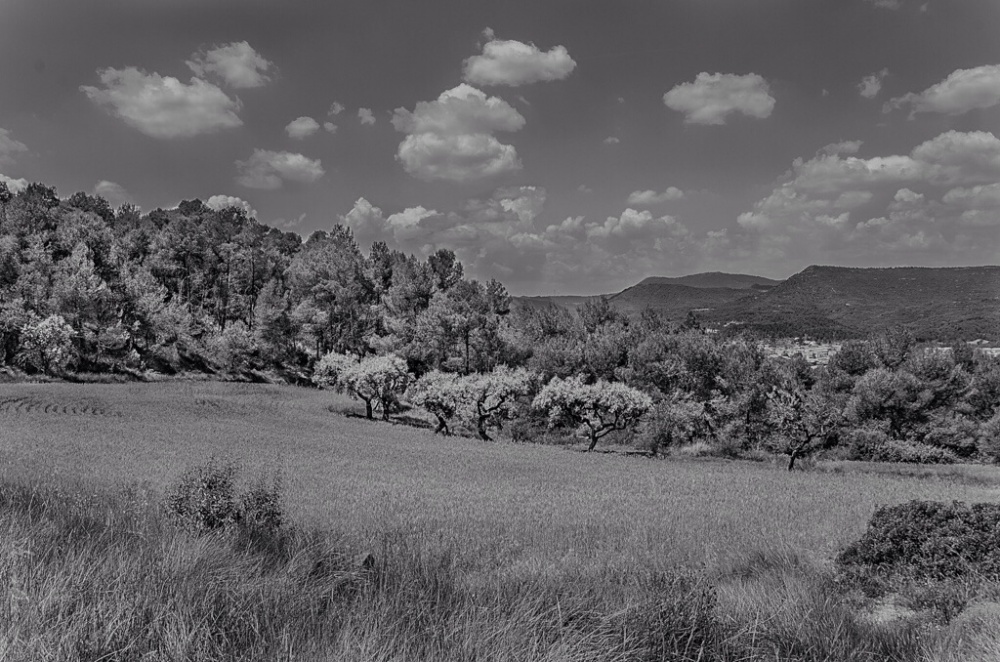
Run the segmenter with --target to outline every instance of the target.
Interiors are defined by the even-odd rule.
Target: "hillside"
[[[734,274],[719,272],[707,272],[677,277],[652,276],[641,281],[638,285],[681,285],[695,288],[714,289],[721,288],[741,290],[769,288],[778,285],[781,281],[748,274]]]
[[[747,290],[718,287],[714,288],[655,282],[655,279],[648,279],[609,298],[610,302],[617,308],[626,312],[640,312],[645,309],[650,308],[666,315],[672,319],[684,319],[691,310],[706,312],[747,296]]]
[[[707,313],[704,318],[712,323],[753,329],[769,335],[838,338],[862,337],[875,330],[899,324],[910,328],[919,339],[938,340],[987,338],[1000,340],[1000,266],[955,268],[856,268],[811,266],[769,290],[750,294]]]

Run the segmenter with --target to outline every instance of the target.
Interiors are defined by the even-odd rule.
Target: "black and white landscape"
[[[0,659],[15,661],[262,660],[592,662],[604,661],[993,662],[1000,659],[1000,8],[994,0],[549,0],[327,3],[316,0],[3,0],[0,20]]]

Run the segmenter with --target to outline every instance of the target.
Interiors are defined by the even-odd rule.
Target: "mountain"
[[[650,308],[662,313],[671,319],[684,320],[690,311],[706,312],[747,296],[749,290],[718,287],[707,287],[658,282],[654,279],[646,279],[640,283],[608,298],[612,305],[625,312],[634,313]]]
[[[1000,266],[950,268],[856,268],[811,266],[766,291],[756,292],[707,312],[702,318],[713,325],[752,329],[771,336],[812,336],[822,338],[840,338],[863,337],[874,331],[894,325],[907,326],[919,339],[930,340],[977,339],[1000,339]]]
[[[743,274],[733,274],[718,272],[707,272],[677,277],[669,277],[655,276],[644,279],[637,285],[681,285],[696,288],[714,289],[721,288],[741,290],[754,289],[765,289],[778,285],[781,281],[766,278],[758,276]]]
[[[516,305],[521,305],[526,307],[543,308],[553,304],[571,310],[575,310],[580,307],[587,301],[591,299],[596,298],[601,295],[589,296],[573,296],[569,295],[563,296],[556,295],[552,296],[532,296],[512,297],[513,301]]]

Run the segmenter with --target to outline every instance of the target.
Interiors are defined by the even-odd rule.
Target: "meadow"
[[[860,537],[876,507],[919,499],[976,502],[1000,500],[1000,472],[980,468],[971,481],[955,473],[915,477],[840,466],[836,470],[787,472],[781,464],[685,459],[662,460],[607,454],[586,454],[565,448],[434,435],[430,430],[345,416],[358,405],[327,392],[283,386],[206,382],[170,381],[150,384],[0,384],[0,480],[5,484],[50,486],[104,494],[132,482],[133,492],[161,496],[185,470],[215,457],[237,462],[249,478],[280,476],[286,513],[299,528],[326,532],[351,554],[370,552],[381,562],[401,553],[417,564],[444,564],[465,609],[482,608],[483,595],[506,595],[513,590],[536,617],[567,606],[566,585],[583,592],[575,598],[585,612],[602,605],[615,614],[656,594],[654,576],[711,578],[733,630],[755,640],[730,656],[702,659],[900,659],[874,649],[837,656],[825,649],[784,648],[753,633],[784,618],[787,628],[821,606],[858,627],[845,606],[825,596],[822,578],[838,550]],[[432,646],[368,649],[387,635],[368,624],[354,644],[336,643],[344,659],[701,659],[699,655],[637,658],[624,648],[614,655],[588,657],[562,639],[541,645],[530,655],[521,647],[469,649],[483,634],[474,615],[450,615],[453,641]],[[491,623],[511,639],[542,626],[528,617],[519,625],[510,613]],[[755,584],[742,569],[754,561],[780,573]],[[297,659],[271,655],[237,659]],[[17,651],[8,634],[6,651]],[[560,617],[547,624],[559,630]],[[595,646],[610,651],[603,638]],[[206,655],[197,659],[236,659]]]

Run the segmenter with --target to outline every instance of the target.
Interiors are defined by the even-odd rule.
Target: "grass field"
[[[586,590],[592,598],[599,587],[678,568],[722,576],[755,557],[789,559],[786,570],[794,575],[797,561],[820,568],[829,563],[836,551],[862,534],[875,507],[914,499],[996,501],[1000,496],[990,469],[978,470],[976,481],[964,481],[947,474],[929,479],[877,473],[863,467],[842,467],[830,472],[786,472],[781,464],[640,458],[576,452],[560,448],[436,436],[427,430],[348,417],[330,410],[350,408],[352,403],[328,393],[289,387],[202,382],[119,385],[0,384],[0,480],[112,489],[132,481],[161,494],[188,468],[214,456],[238,461],[248,476],[281,473],[287,514],[299,525],[331,531],[347,548],[385,554],[392,540],[420,559],[447,558],[449,570],[473,597],[478,591],[595,580]],[[808,578],[783,578],[719,589],[734,615],[747,620],[748,601],[776,613],[818,591]],[[343,659],[435,659],[359,655]],[[560,657],[549,651],[532,659],[584,659],[578,656]]]

